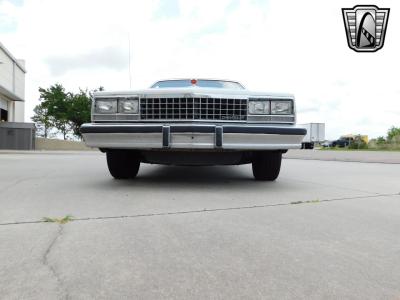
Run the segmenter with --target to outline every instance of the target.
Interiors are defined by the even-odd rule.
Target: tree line
[[[34,115],[31,120],[36,123],[37,131],[37,135],[46,138],[50,137],[61,133],[65,141],[70,135],[81,138],[80,128],[81,124],[90,122],[91,116],[91,103],[92,93],[99,90],[100,91],[105,89],[102,87],[91,91],[80,89],[78,93],[67,92],[61,84],[55,84],[46,89],[39,88],[40,97],[39,99],[40,103],[34,108]]]
[[[387,133],[386,137],[382,136],[380,136],[373,140],[377,145],[394,144],[400,145],[400,127],[398,127],[392,126],[387,132]]]

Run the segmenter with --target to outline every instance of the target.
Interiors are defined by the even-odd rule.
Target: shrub
[[[379,145],[385,144],[386,143],[386,139],[382,136],[379,136],[376,140],[376,144]]]
[[[364,140],[362,139],[360,135],[356,135],[358,136],[355,136],[353,141],[351,141],[348,147],[350,149],[367,149],[368,147],[368,146]]]

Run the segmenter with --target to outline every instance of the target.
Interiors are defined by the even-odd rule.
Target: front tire
[[[140,158],[138,153],[134,151],[124,150],[109,150],[106,152],[107,162],[108,168],[111,175],[116,179],[126,179],[135,178],[138,172],[140,165]]]
[[[276,152],[268,151],[260,151],[253,153],[252,167],[254,178],[261,181],[274,181],[278,176],[280,172],[281,163],[282,157],[282,153],[277,151]]]

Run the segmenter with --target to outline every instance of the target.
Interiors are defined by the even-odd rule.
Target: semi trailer
[[[302,142],[302,149],[313,149],[315,144],[317,143],[321,143],[326,140],[325,139],[325,123],[308,123],[304,124],[298,124],[298,126],[307,130],[307,132]]]

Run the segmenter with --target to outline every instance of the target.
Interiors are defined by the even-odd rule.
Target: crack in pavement
[[[316,199],[303,201],[299,201],[269,204],[254,205],[233,207],[202,209],[197,210],[177,211],[168,212],[150,213],[139,214],[129,215],[107,216],[92,217],[72,218],[71,217],[70,222],[81,221],[100,220],[115,219],[134,218],[145,217],[164,216],[175,215],[201,213],[209,212],[226,211],[239,210],[246,209],[265,208],[283,206],[288,206],[292,205],[330,202],[352,200],[368,198],[391,197],[400,196],[400,192],[398,193],[394,193],[367,195],[349,197],[345,197],[325,199],[320,200]],[[34,220],[30,221],[20,221],[4,223],[0,223],[0,226],[19,225],[27,224],[48,223],[47,221],[43,220]],[[54,242],[59,238],[57,237]]]
[[[49,260],[49,256],[52,250],[57,242],[62,236],[64,231],[63,227],[64,226],[59,224],[57,232],[55,236],[50,243],[48,247],[43,255],[41,260],[42,264],[46,266],[50,271],[56,280],[57,283],[59,287],[62,291],[64,295],[63,299],[69,299],[69,293],[67,289],[64,285],[62,280],[55,267],[50,264]]]

